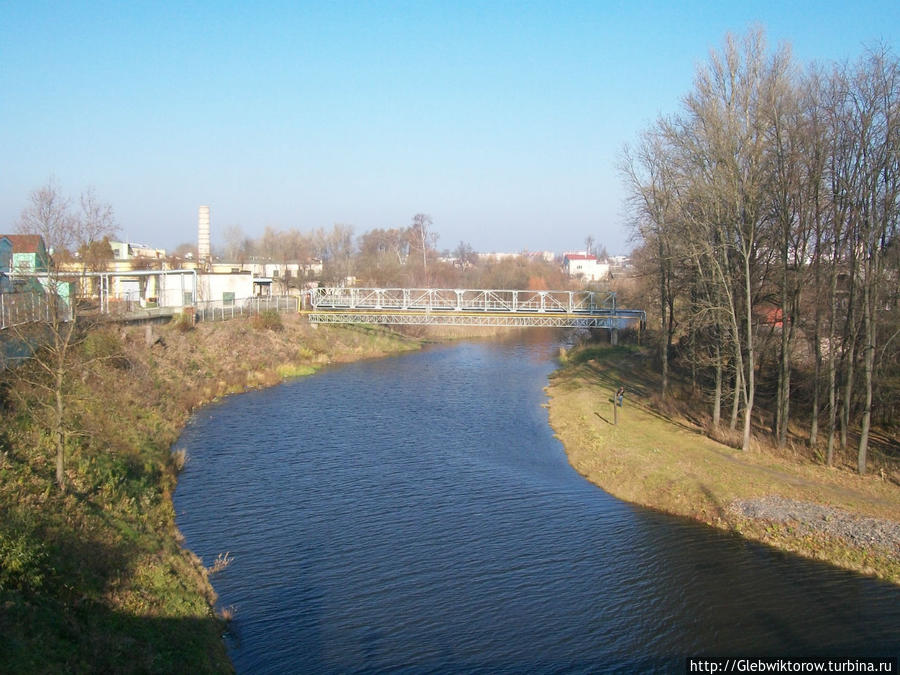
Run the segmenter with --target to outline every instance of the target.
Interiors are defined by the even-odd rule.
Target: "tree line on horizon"
[[[292,227],[283,231],[267,226],[261,236],[254,238],[247,236],[239,226],[229,226],[224,233],[224,244],[215,251],[224,261],[239,264],[254,262],[283,263],[316,259],[323,262],[322,282],[337,283],[354,277],[361,286],[517,288],[537,290],[567,288],[572,284],[558,263],[525,254],[513,259],[483,260],[469,243],[462,241],[453,249],[438,250],[439,235],[430,215],[417,212],[408,226],[374,228],[356,236],[352,225],[336,224],[329,228],[322,227],[306,232]],[[197,253],[193,244],[181,244],[174,252],[180,256]]]
[[[824,462],[832,465],[836,446],[847,447],[851,429],[857,433],[856,461],[858,473],[865,473],[873,418],[892,421],[900,398],[900,244],[900,63],[886,47],[870,48],[855,63],[799,66],[786,46],[770,52],[761,29],[738,38],[730,36],[698,71],[678,113],[658,118],[623,155],[621,165],[638,245],[634,261],[642,269],[659,334],[658,349],[663,398],[670,394],[669,372],[673,356],[691,371],[693,387],[706,392],[714,431],[723,425],[723,407],[731,402],[729,428],[734,431],[742,420],[741,447],[748,450],[760,379],[767,378],[773,391],[771,432],[779,448],[788,444],[790,424],[804,425],[809,445],[817,450],[824,434]]]

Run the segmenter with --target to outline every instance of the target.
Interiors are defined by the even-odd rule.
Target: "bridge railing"
[[[427,289],[332,287],[323,287],[310,290],[310,304],[316,309],[390,310],[525,313],[557,313],[604,314],[616,311],[615,292],[575,291],[551,291],[480,289]]]

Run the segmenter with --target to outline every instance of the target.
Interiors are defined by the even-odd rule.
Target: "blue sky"
[[[630,249],[621,182],[614,166],[622,149],[659,115],[674,112],[691,85],[695,69],[729,32],[742,33],[756,22],[765,28],[771,45],[789,41],[798,62],[855,60],[867,46],[881,40],[897,52],[900,33],[900,2],[887,2],[565,2],[15,2],[0,0],[0,231],[12,229],[31,192],[53,176],[73,198],[89,186],[113,206],[124,238],[168,248],[196,238],[197,206],[210,204],[214,244],[231,224],[256,237],[267,226],[308,230],[346,222],[359,233],[377,227],[406,226],[417,211],[431,214],[439,236],[438,248],[454,248],[462,239],[482,251],[581,249],[587,234],[616,254]]]

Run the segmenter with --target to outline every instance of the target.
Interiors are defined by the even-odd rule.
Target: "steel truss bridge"
[[[646,321],[645,311],[617,308],[615,293],[586,291],[438,289],[376,288],[354,288],[324,287],[310,290],[308,298],[309,308],[305,312],[312,323],[360,323],[367,324],[524,327],[599,328],[612,331],[632,327],[643,328]]]

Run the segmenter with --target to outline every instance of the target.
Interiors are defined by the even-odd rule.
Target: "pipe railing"
[[[321,287],[309,291],[310,304],[315,309],[357,309],[417,311],[498,312],[520,313],[533,312],[542,313],[605,314],[616,312],[616,297],[614,292],[493,289],[430,289],[331,287]]]

